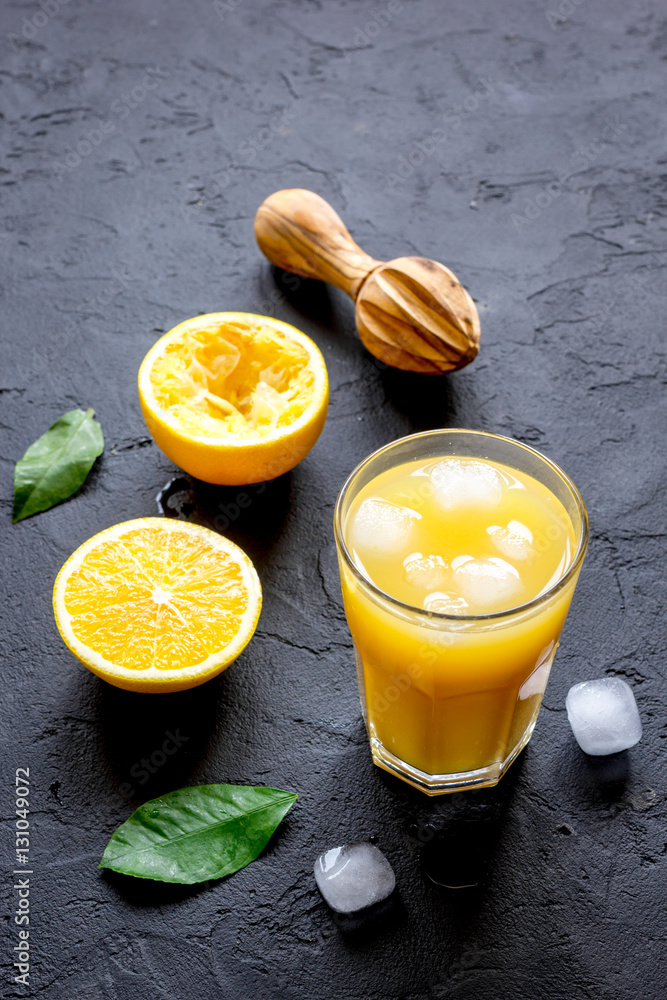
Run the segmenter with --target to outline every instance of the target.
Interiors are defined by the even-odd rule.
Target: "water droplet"
[[[186,521],[196,508],[196,496],[190,480],[184,476],[177,476],[168,481],[155,498],[159,514]]]

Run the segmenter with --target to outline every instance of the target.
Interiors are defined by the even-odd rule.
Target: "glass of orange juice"
[[[531,738],[554,656],[587,547],[589,522],[579,491],[561,469],[536,450],[510,439],[485,432],[443,429],[407,436],[376,451],[354,470],[339,493],[335,514],[335,531],[345,612],[355,646],[361,702],[374,763],[430,795],[496,784]]]

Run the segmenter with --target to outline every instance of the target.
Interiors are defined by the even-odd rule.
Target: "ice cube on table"
[[[359,549],[378,553],[397,554],[409,544],[413,526],[422,516],[411,509],[397,505],[379,498],[370,498],[363,501],[355,515],[351,534],[353,542]]]
[[[432,469],[430,474],[436,500],[446,509],[472,505],[492,508],[499,504],[503,493],[502,481],[496,470],[485,462],[449,458],[441,461]]]
[[[447,564],[441,555],[431,555],[423,556],[418,551],[407,556],[403,562],[405,579],[412,585],[430,591],[442,590],[446,585],[448,579]]]
[[[393,892],[396,882],[393,870],[388,860],[377,847],[369,843],[355,843],[333,848],[321,855],[315,862],[314,871],[317,886],[328,905],[338,913],[349,914],[378,903],[385,899]]]
[[[474,609],[482,609],[482,613],[495,610],[504,610],[511,607],[521,590],[521,580],[517,570],[503,559],[492,557],[485,559],[455,560],[455,575],[456,589]]]
[[[506,528],[496,525],[490,526],[487,530],[499,552],[507,558],[521,561],[530,557],[534,551],[532,546],[533,536],[529,528],[515,520],[509,522]]]
[[[617,753],[633,746],[642,738],[642,726],[632,688],[623,679],[615,677],[606,677],[578,683],[569,689],[566,699],[567,715],[575,738],[583,751],[589,755],[602,756]]]

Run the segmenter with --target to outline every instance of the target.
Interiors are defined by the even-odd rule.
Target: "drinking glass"
[[[530,446],[498,435],[478,431],[441,429],[404,437],[371,454],[350,474],[337,499],[334,524],[344,606],[354,644],[362,710],[374,763],[430,795],[496,784],[527,743],[534,729],[560,635],[581,568],[588,541],[588,521],[585,507],[577,488],[559,467]],[[571,526],[554,519],[537,543],[543,547],[561,541],[563,532],[574,530],[573,556],[559,578],[542,593],[523,604],[487,614],[455,615],[428,611],[402,602],[379,588],[355,562],[349,538],[351,506],[361,490],[388,469],[420,459],[425,463],[447,457],[468,457],[500,463],[537,479],[559,500],[571,522]],[[424,476],[420,489],[427,490],[431,481]]]

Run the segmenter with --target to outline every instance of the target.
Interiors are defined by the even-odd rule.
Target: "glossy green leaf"
[[[14,523],[50,508],[71,496],[85,481],[97,457],[102,454],[104,447],[103,433],[99,423],[94,420],[94,410],[90,409],[86,411],[75,409],[64,414],[39,438],[30,446],[15,466],[13,519]]]
[[[170,882],[190,884],[223,877],[240,870],[258,857],[279,824],[298,799],[297,794],[273,788],[216,784],[182,788],[147,802],[136,810],[112,835],[99,866],[132,876]]]

